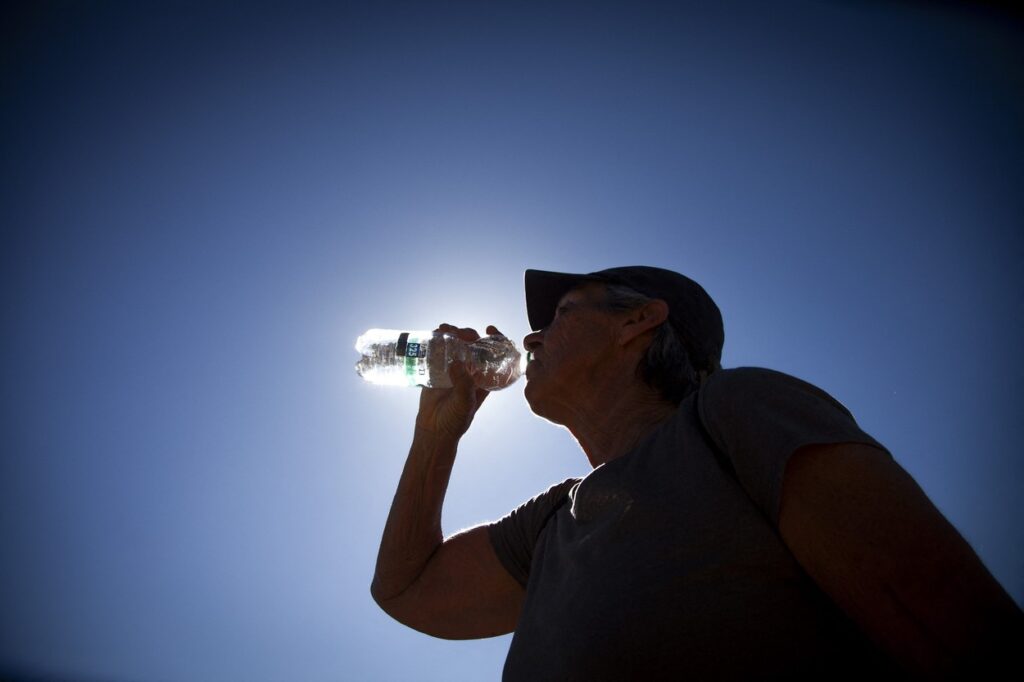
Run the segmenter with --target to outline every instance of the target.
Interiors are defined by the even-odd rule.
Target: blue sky
[[[381,2],[231,6],[214,3],[139,8],[135,3],[33,3],[7,13],[0,116],[3,446],[0,468],[0,670],[82,680],[497,680],[509,638],[449,643],[405,629],[375,608],[368,591],[377,544],[411,437],[417,391],[366,386],[354,373],[353,339],[369,327],[496,326],[518,340],[528,332],[522,290],[524,268],[584,271],[646,263],[682,271],[701,282],[722,307],[726,329],[723,365],[772,367],[812,381],[837,397],[916,479],[1020,604],[1024,597],[1022,332],[1024,94],[1020,26],[999,14],[912,3],[790,2],[518,4]],[[559,479],[586,473],[588,463],[567,432],[530,414],[519,385],[491,397],[461,446],[443,518],[446,532],[496,518]]]

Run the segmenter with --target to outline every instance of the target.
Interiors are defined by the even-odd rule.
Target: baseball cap
[[[585,274],[575,274],[527,269],[525,273],[525,288],[528,317],[531,329],[539,330],[548,326],[554,318],[558,303],[567,291],[589,282],[623,285],[649,297],[664,300],[669,306],[669,321],[680,337],[696,369],[711,371],[719,367],[724,337],[724,326],[719,308],[703,288],[694,280],[673,271],[647,266],[628,266],[612,268]]]

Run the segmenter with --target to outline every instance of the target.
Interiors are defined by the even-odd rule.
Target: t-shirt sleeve
[[[572,478],[555,485],[513,510],[506,516],[488,526],[489,539],[499,560],[512,577],[525,587],[528,579],[535,545],[544,527],[549,519],[568,498],[569,491],[580,479]]]
[[[710,438],[731,467],[743,489],[777,528],[785,466],[790,455],[802,446],[816,444],[857,443],[871,445],[888,453],[887,449],[860,428],[847,408],[824,391],[804,381],[776,371],[757,368],[741,368],[716,372],[701,390],[698,399],[698,414]]]

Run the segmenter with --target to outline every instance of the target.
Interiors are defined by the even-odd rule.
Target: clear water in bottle
[[[396,330],[371,329],[357,339],[355,348],[362,356],[356,365],[356,371],[365,380],[378,385],[416,386],[446,388],[452,385],[448,373],[449,364],[457,360],[464,362],[478,387],[488,390],[499,390],[513,384],[524,371],[524,360],[511,340],[501,335],[487,336],[469,344],[452,335],[439,332],[421,331],[404,332]]]

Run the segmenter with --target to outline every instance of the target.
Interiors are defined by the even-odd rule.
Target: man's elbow
[[[467,637],[451,633],[440,627],[423,613],[407,598],[403,598],[405,592],[388,596],[382,590],[375,580],[371,585],[370,590],[371,595],[375,602],[386,614],[399,623],[428,635],[444,639],[464,639]]]
[[[370,585],[370,594],[376,604],[388,614],[393,616],[392,611],[394,608],[396,598],[400,596],[401,592],[396,593],[387,591],[379,580],[375,576]]]
[[[413,627],[408,621],[407,615],[401,610],[399,595],[389,595],[384,592],[376,581],[371,583],[370,590],[371,597],[381,610],[396,621],[406,626]]]
[[[371,584],[370,589],[371,596],[376,604],[386,613],[397,621],[410,627],[417,627],[411,623],[410,613],[413,611],[410,607],[408,589],[396,592],[385,590],[380,581],[375,579]]]

